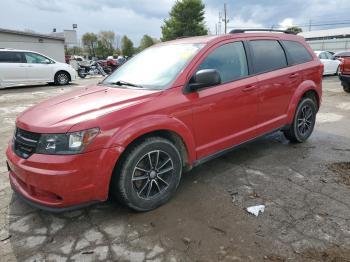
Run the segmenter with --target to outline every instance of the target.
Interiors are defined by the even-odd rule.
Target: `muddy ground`
[[[338,79],[334,77],[326,77],[324,81],[324,93],[323,102],[312,137],[304,144],[289,144],[281,133],[276,133],[244,146],[224,156],[200,166],[185,174],[176,196],[167,204],[149,213],[136,213],[119,206],[114,200],[76,211],[59,214],[53,214],[32,208],[21,202],[10,189],[5,162],[5,149],[12,134],[16,115],[30,106],[50,97],[96,82],[101,79],[84,79],[67,87],[41,86],[6,89],[0,91],[0,256],[2,261],[175,261],[350,261],[350,95],[343,92]],[[265,212],[256,217],[246,212],[244,208],[259,204],[265,205]]]

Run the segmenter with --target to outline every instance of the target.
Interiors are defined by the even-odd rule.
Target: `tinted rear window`
[[[0,63],[22,63],[22,57],[21,53],[17,52],[0,52]]]
[[[255,73],[259,73],[271,71],[282,68],[287,67],[287,60],[283,49],[277,40],[254,40],[249,42],[252,50],[253,56],[253,62]]]
[[[298,42],[294,41],[283,41],[284,46],[285,46],[288,51],[289,56],[290,54],[291,61],[290,61],[292,65],[299,64],[311,61],[313,60],[313,58],[306,48],[303,45]]]

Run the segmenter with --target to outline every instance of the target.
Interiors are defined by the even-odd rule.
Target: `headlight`
[[[36,151],[36,153],[43,154],[63,154],[61,155],[70,154],[76,154],[81,153],[88,144],[95,138],[99,131],[99,128],[94,128],[90,129],[77,132],[62,134],[42,134],[39,141]]]

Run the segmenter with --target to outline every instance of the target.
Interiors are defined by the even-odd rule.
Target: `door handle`
[[[243,92],[247,92],[255,90],[257,87],[256,85],[249,85],[245,86],[242,90]]]
[[[289,74],[289,78],[295,78],[299,77],[299,74],[298,73],[294,73],[290,75]]]

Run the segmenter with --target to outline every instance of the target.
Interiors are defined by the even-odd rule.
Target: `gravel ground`
[[[95,78],[80,80],[66,87],[38,86],[0,90],[0,114],[2,122],[0,126],[0,233],[0,261],[218,261],[350,261],[350,95],[343,92],[338,79],[334,77],[326,77],[324,81],[324,93],[323,102],[312,137],[304,144],[290,144],[280,132],[241,147],[224,156],[200,166],[185,174],[176,196],[167,204],[149,213],[136,213],[121,207],[112,200],[85,209],[59,214],[54,214],[34,209],[21,202],[10,189],[5,162],[5,149],[13,131],[15,118],[20,112],[44,99],[99,81]],[[265,205],[265,212],[256,217],[246,212],[245,208],[259,204]]]

